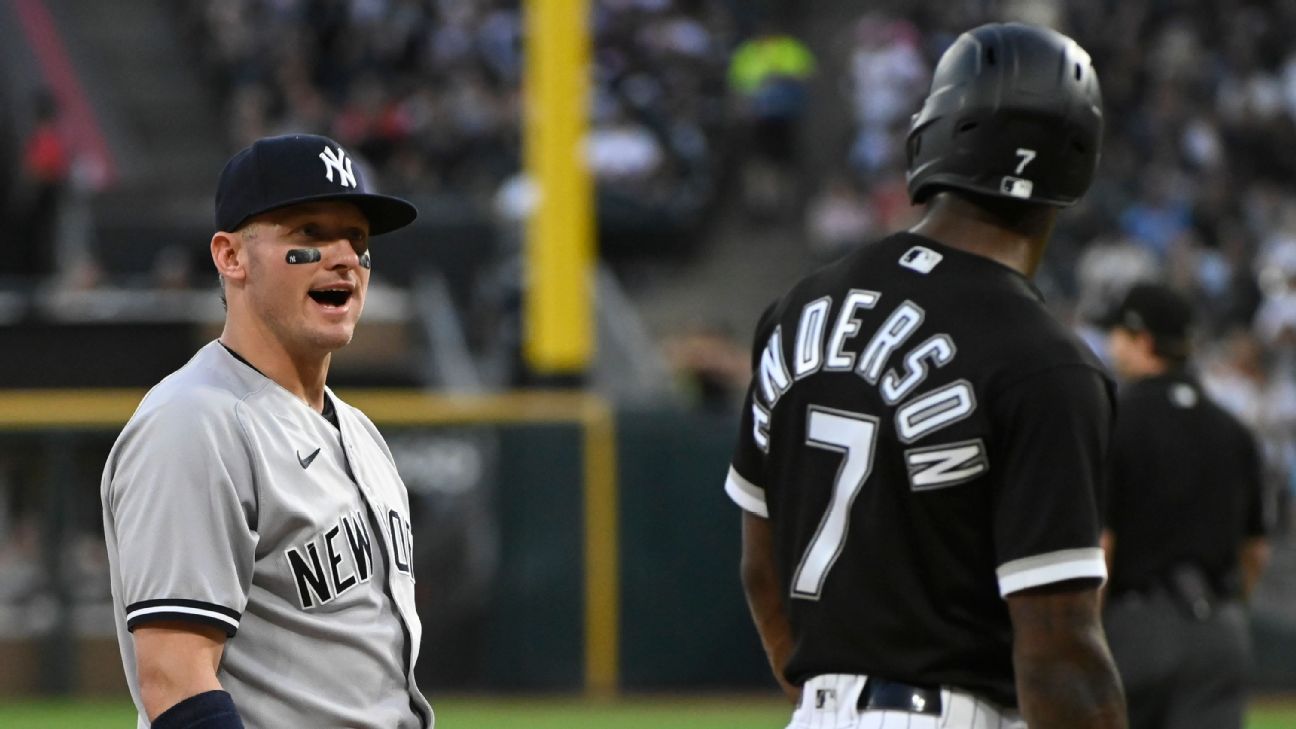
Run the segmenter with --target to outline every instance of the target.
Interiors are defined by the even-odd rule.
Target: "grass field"
[[[585,727],[604,729],[780,729],[785,726],[788,711],[780,701],[763,698],[686,699],[682,698],[638,698],[609,703],[562,699],[477,698],[434,699],[439,729],[566,729]],[[0,727],[7,729],[129,729],[134,726],[134,711],[128,702],[32,702],[0,701]],[[1296,729],[1296,702],[1263,701],[1250,712],[1247,729]]]

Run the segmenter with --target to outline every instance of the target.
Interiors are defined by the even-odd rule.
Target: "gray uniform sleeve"
[[[236,402],[208,402],[198,396],[172,401],[136,415],[120,437],[105,498],[115,530],[127,627],[131,629],[153,620],[189,620],[218,627],[232,637],[237,630],[251,582],[256,547],[254,473],[248,445],[235,413]]]

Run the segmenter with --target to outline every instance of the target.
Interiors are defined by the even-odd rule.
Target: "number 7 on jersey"
[[[807,446],[841,453],[843,457],[835,478],[829,504],[812,539],[803,556],[793,578],[792,597],[815,600],[819,598],[827,575],[840,554],[849,530],[850,513],[853,502],[871,473],[879,420],[872,416],[829,409],[811,405],[807,411]]]

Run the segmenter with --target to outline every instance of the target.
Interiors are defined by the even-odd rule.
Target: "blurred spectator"
[[[1255,316],[1255,332],[1265,345],[1279,352],[1291,351],[1296,355],[1296,203],[1289,203],[1283,214],[1284,225],[1267,241],[1256,262],[1256,272],[1263,299]]]
[[[809,204],[806,217],[808,242],[813,253],[824,259],[834,258],[844,254],[851,248],[869,241],[879,230],[867,200],[855,187],[851,180],[843,175],[836,175],[830,179],[827,185]]]
[[[1265,345],[1279,353],[1296,351],[1296,284],[1296,273],[1287,272],[1288,278],[1284,290],[1265,298],[1256,314],[1254,330],[1256,334]]]
[[[868,189],[867,197],[878,227],[883,230],[893,230],[908,227],[917,222],[922,212],[922,208],[911,204],[908,192],[906,175],[904,169],[904,161],[896,159],[887,170],[881,171],[871,179]]]
[[[598,115],[589,134],[586,145],[590,169],[598,180],[614,184],[641,183],[649,178],[660,169],[663,163],[664,153],[657,139],[646,126],[631,119],[613,101],[603,113]]]
[[[71,166],[69,151],[60,131],[57,103],[49,92],[39,91],[34,98],[35,125],[24,143],[20,179],[18,183],[16,213],[18,234],[9,239],[8,247],[0,255],[0,273],[29,277],[43,277],[54,272],[58,258],[60,215],[68,185]]]
[[[796,141],[801,119],[807,109],[808,83],[816,68],[815,57],[804,44],[792,36],[767,26],[759,33],[741,43],[734,52],[729,67],[729,81],[738,101],[740,117],[752,144],[750,157],[744,166],[743,187],[747,209],[754,214],[785,213],[795,201],[797,181],[795,175],[799,157]]]
[[[750,356],[745,347],[729,334],[717,328],[704,326],[669,337],[663,344],[664,354],[696,406],[719,412],[731,412],[740,404],[751,375]]]
[[[1169,255],[1171,247],[1186,233],[1192,222],[1191,211],[1178,170],[1163,168],[1153,168],[1146,172],[1147,181],[1136,201],[1120,214],[1120,223],[1122,231],[1138,244],[1146,248],[1162,261]]]
[[[860,175],[871,175],[894,161],[896,153],[904,147],[895,143],[894,137],[907,129],[908,120],[926,94],[931,74],[919,48],[920,33],[912,23],[877,14],[867,14],[856,22],[847,78],[856,133],[850,156]]]
[[[1292,362],[1270,356],[1258,338],[1244,329],[1237,329],[1227,335],[1204,361],[1202,384],[1216,400],[1255,432],[1263,451],[1267,479],[1279,503],[1278,516],[1284,531],[1289,530],[1296,487],[1296,374],[1291,367]]]
[[[189,19],[204,66],[223,90],[233,149],[266,134],[302,131],[330,134],[361,151],[387,182],[408,193],[439,192],[470,196],[483,205],[521,166],[522,17],[519,0],[188,0]],[[695,220],[716,195],[724,133],[725,72],[733,23],[725,0],[596,0],[593,4],[594,106],[607,112],[593,123],[589,144],[601,196],[612,195],[615,204],[599,206],[600,215],[620,216],[602,227],[607,234],[658,220]],[[656,237],[680,237],[674,229]],[[662,216],[663,205],[676,212]]]

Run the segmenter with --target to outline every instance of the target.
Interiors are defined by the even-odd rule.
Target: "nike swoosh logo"
[[[303,459],[299,452],[296,453],[299,463],[303,469],[307,469],[315,459],[319,453],[321,449],[318,448]]]

